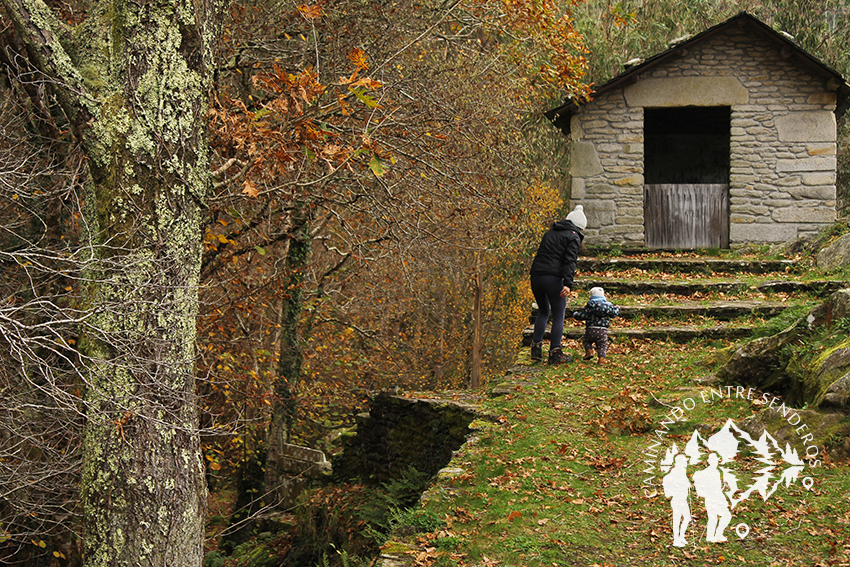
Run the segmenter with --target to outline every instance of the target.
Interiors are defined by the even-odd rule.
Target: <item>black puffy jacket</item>
[[[578,255],[584,236],[576,225],[565,219],[555,222],[549,230],[543,235],[540,245],[532,263],[530,275],[553,275],[563,277],[563,285],[572,289]]]

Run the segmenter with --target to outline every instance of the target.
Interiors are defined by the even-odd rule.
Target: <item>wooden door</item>
[[[644,187],[645,241],[647,248],[670,249],[727,248],[729,244],[729,193],[727,184],[651,184]]]

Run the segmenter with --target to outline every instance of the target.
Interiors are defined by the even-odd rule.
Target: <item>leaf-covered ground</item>
[[[817,464],[811,459],[791,486],[780,485],[766,501],[756,493],[733,509],[725,543],[708,543],[705,538],[706,512],[702,500],[692,490],[689,503],[692,515],[685,548],[673,547],[671,505],[664,495],[658,466],[666,448],[675,442],[681,449],[696,429],[705,437],[720,429],[728,418],[737,421],[765,407],[762,393],[723,389],[724,397],[713,396],[692,380],[710,373],[726,343],[692,343],[688,346],[646,340],[613,345],[607,366],[581,360],[555,368],[530,365],[524,351],[518,371],[508,379],[510,393],[483,401],[484,408],[497,419],[492,423],[482,420],[474,438],[458,453],[441,479],[425,495],[423,508],[412,512],[443,520],[439,529],[407,537],[407,543],[416,542],[416,552],[407,552],[397,539],[386,544],[387,554],[414,557],[417,565],[447,566],[676,565],[850,565],[850,470],[847,463],[834,463],[821,446]],[[654,432],[675,407],[681,407],[681,420],[659,435]],[[804,442],[795,448],[802,457],[806,452]],[[568,345],[577,356],[579,347],[573,340]]]

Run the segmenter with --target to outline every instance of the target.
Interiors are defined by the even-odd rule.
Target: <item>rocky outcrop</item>
[[[850,419],[846,413],[821,410],[793,410],[799,417],[794,421],[799,425],[792,425],[787,418],[778,408],[768,408],[736,425],[756,439],[765,431],[769,432],[781,446],[787,444],[793,446],[800,442],[799,424],[806,424],[806,434],[810,434],[809,446],[816,447],[818,451],[810,450],[808,456],[822,460],[825,456],[822,451],[834,461],[850,458]]]
[[[809,364],[809,371],[803,373],[802,390],[802,398],[816,407],[830,407],[845,411],[850,411],[850,405],[848,401],[848,393],[850,389],[850,338],[839,345],[825,350]]]
[[[805,351],[794,352],[793,346],[804,343],[809,335],[820,330],[843,326],[850,315],[850,288],[834,292],[826,301],[814,308],[794,325],[775,335],[751,341],[736,351],[726,365],[717,372],[717,378],[722,382],[730,384],[743,384],[780,395],[798,406],[825,407],[850,412],[848,388],[850,388],[850,339],[827,348],[815,356]]]
[[[817,256],[817,262],[818,268],[827,272],[844,268],[850,266],[850,234],[845,234],[819,252]]]
[[[780,392],[785,396],[793,387],[791,379],[786,372],[787,358],[784,354],[784,348],[799,340],[803,331],[796,325],[776,335],[753,340],[737,350],[727,364],[717,372],[717,377],[721,382],[732,384],[736,383],[743,384],[767,391]]]
[[[818,455],[822,447],[832,460],[850,458],[850,337],[823,349],[820,353],[814,354],[801,347],[812,334],[836,329],[845,336],[850,312],[850,288],[834,293],[793,326],[774,336],[754,340],[740,348],[717,374],[719,380],[728,384],[741,384],[770,392],[781,397],[789,407],[806,408],[792,410],[799,415],[796,422],[806,424],[812,450]],[[778,441],[794,443],[801,432],[776,408],[768,408],[741,423],[741,427],[756,438],[768,429]]]

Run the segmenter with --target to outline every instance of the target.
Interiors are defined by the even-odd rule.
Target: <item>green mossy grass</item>
[[[541,371],[520,391],[485,402],[486,410],[498,416],[502,426],[481,430],[450,464],[465,472],[440,482],[423,495],[423,509],[446,519],[446,525],[419,539],[420,545],[432,546],[431,561],[441,565],[553,566],[558,565],[836,565],[849,556],[850,508],[846,498],[850,485],[847,464],[829,462],[804,472],[814,480],[810,491],[798,481],[787,488],[783,483],[767,501],[755,494],[735,508],[725,543],[707,543],[704,537],[705,513],[701,500],[691,493],[692,519],[686,548],[672,548],[671,508],[663,494],[649,499],[644,492],[649,448],[661,420],[686,399],[696,400],[693,410],[684,412],[683,421],[669,427],[661,445],[666,448],[674,442],[682,449],[695,428],[707,436],[720,429],[728,418],[738,422],[765,407],[760,392],[727,395],[704,404],[701,397],[707,389],[693,380],[710,374],[734,345],[723,341],[700,341],[685,345],[648,341],[631,341],[613,346],[607,367],[582,361],[555,367],[538,366]],[[616,435],[611,423],[600,429],[618,397],[633,401],[620,425],[628,429],[630,417],[637,429],[646,428],[639,416],[650,416],[650,430]],[[734,533],[738,523],[746,523],[751,532],[743,540]],[[570,341],[566,346],[580,360],[578,344]]]

